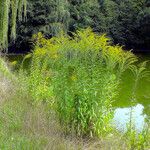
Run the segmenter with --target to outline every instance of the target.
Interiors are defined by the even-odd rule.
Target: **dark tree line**
[[[72,32],[79,28],[92,27],[95,32],[102,33],[107,33],[112,39],[114,43],[118,43],[124,45],[128,48],[143,49],[150,49],[150,4],[149,0],[28,0],[27,11],[27,18],[26,22],[18,22],[17,34],[17,38],[16,42],[15,47],[11,45],[11,49],[17,49],[21,51],[29,50],[32,44],[30,40],[33,33],[42,32],[46,35],[44,36],[50,37],[56,34],[61,30],[63,30],[68,33]]]

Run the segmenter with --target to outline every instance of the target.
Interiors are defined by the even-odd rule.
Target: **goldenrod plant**
[[[79,30],[75,33],[72,33],[73,37],[71,37],[62,32],[59,36],[54,37],[50,39],[45,39],[41,32],[33,36],[33,40],[35,43],[35,47],[33,53],[31,66],[28,71],[27,80],[29,90],[35,101],[40,102],[44,101],[48,102],[55,111],[66,133],[71,132],[76,134],[79,136],[92,136],[90,137],[106,135],[112,130],[111,123],[113,117],[114,111],[112,107],[112,103],[118,95],[119,90],[118,90],[123,72],[131,68],[138,59],[130,52],[123,51],[122,47],[117,45],[115,46],[111,45],[111,41],[105,34],[99,35],[93,32],[91,28],[88,28],[84,30]]]

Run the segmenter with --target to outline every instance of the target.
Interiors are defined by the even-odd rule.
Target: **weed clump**
[[[105,35],[99,35],[95,33],[89,28],[85,30],[80,30],[73,34],[73,38],[63,33],[60,34],[59,37],[54,37],[50,39],[46,39],[40,32],[38,35],[32,35],[35,42],[35,48],[33,52],[31,65],[27,73],[26,81],[28,89],[32,96],[35,102],[46,102],[56,113],[59,119],[60,123],[64,128],[65,133],[74,133],[79,136],[83,136],[98,137],[106,135],[112,130],[111,123],[113,117],[114,111],[112,107],[112,103],[118,95],[119,90],[119,86],[123,72],[134,67],[134,63],[138,60],[133,53],[124,51],[119,45],[112,46],[109,38]]]

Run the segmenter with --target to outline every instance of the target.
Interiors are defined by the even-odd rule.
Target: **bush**
[[[89,28],[85,30],[80,30],[73,34],[73,38],[63,33],[60,34],[59,37],[54,37],[50,39],[45,39],[41,33],[33,36],[34,41],[36,41],[35,49],[33,53],[31,66],[28,72],[27,81],[29,90],[35,101],[38,102],[44,101],[48,102],[58,115],[60,122],[64,127],[65,133],[72,132],[80,136],[98,136],[105,135],[110,132],[111,128],[111,123],[113,116],[114,111],[111,104],[118,94],[119,83],[121,82],[121,77],[123,72],[133,66],[137,59],[131,52],[126,52],[122,50],[122,47],[118,46],[112,46],[110,40],[104,35],[97,35],[93,31]]]

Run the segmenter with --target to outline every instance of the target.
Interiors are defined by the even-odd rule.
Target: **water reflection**
[[[115,111],[114,120],[116,125],[119,130],[125,130],[126,128],[127,123],[129,123],[131,110],[131,107],[127,108],[117,108]],[[144,106],[140,104],[136,104],[138,105],[132,107],[132,117],[134,118],[133,120],[135,124],[135,126],[137,130],[141,130],[143,128],[145,117],[146,119],[146,115],[144,113],[143,115]]]
[[[124,129],[126,128],[126,124],[129,122],[129,118],[131,109],[132,106],[133,112],[133,118],[135,122],[135,125],[138,130],[141,130],[144,123],[146,119],[149,120],[150,120],[150,75],[145,78],[141,79],[136,88],[135,97],[134,102],[132,98],[133,96],[133,92],[132,90],[134,85],[134,81],[135,81],[134,77],[130,71],[127,72],[125,72],[123,76],[123,81],[120,86],[120,91],[118,97],[118,99],[113,103],[113,107],[116,109],[115,112],[114,120],[117,125],[118,128],[120,129]],[[149,72],[150,70],[150,61],[149,64],[147,65]],[[148,60],[148,58],[144,58],[147,60]],[[143,58],[142,58],[143,60],[145,59]],[[150,57],[149,58],[150,60]]]

